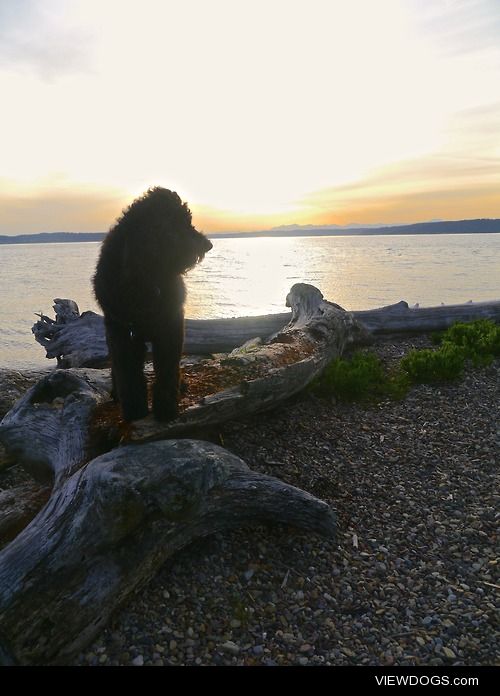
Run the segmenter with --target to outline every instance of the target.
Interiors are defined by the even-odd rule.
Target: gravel
[[[239,529],[201,539],[171,557],[151,583],[133,595],[102,634],[73,663],[80,665],[301,665],[492,665],[500,663],[498,597],[500,586],[497,555],[498,492],[500,361],[487,368],[469,370],[459,383],[414,387],[402,402],[385,401],[368,407],[318,399],[309,393],[301,395],[272,412],[224,425],[220,431],[221,444],[246,461],[251,468],[277,477],[324,499],[338,512],[338,531],[334,540],[278,525]],[[426,338],[381,343],[373,348],[390,365],[413,347],[426,347]],[[15,466],[1,475],[15,478]]]
[[[338,512],[338,533],[334,540],[279,526],[240,529],[199,540],[170,559],[151,583],[133,596],[95,643],[79,656],[78,665],[491,665],[500,663],[498,600],[499,585],[496,542],[498,490],[496,484],[500,434],[499,402],[500,360],[486,369],[470,369],[462,381],[452,384],[415,387],[402,402],[385,401],[369,407],[331,403],[306,393],[273,412],[224,425],[220,433],[222,444],[254,468],[302,488],[327,501]],[[376,345],[375,350],[390,365],[411,347],[428,345],[425,338]]]

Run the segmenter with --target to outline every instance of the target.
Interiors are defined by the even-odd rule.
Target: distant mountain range
[[[378,226],[368,225],[363,226],[356,223],[345,226],[285,225],[262,231],[246,232],[212,233],[207,236],[214,238],[255,237],[320,236],[329,236],[388,235],[443,234],[478,233],[500,233],[500,219],[476,219],[474,220],[444,221],[433,221],[422,223]],[[25,234],[14,236],[0,235],[0,244],[51,243],[82,242],[98,242],[105,238],[105,233],[81,233],[55,232],[51,233]]]
[[[12,236],[4,235],[0,235],[0,244],[15,244],[38,243],[55,243],[78,242],[94,242],[103,240],[106,235],[103,233],[79,233],[57,232],[47,233],[25,234]]]
[[[400,235],[433,234],[486,233],[500,233],[500,219],[476,219],[474,220],[444,221],[434,221],[410,224],[378,225],[359,225],[355,223],[345,226],[330,225],[326,226],[302,225],[289,225],[272,228],[272,230],[243,233],[215,233],[208,236],[213,237],[237,237],[247,236],[256,237],[260,236],[273,237],[296,236],[346,236],[369,235]]]

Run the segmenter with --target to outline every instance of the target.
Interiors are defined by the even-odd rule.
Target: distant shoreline
[[[305,226],[249,232],[207,233],[209,238],[247,238],[264,237],[268,238],[324,236],[349,236],[400,235],[437,234],[471,234],[500,233],[500,219],[477,219],[473,220],[445,221],[374,227],[309,227]],[[87,233],[54,232],[52,233],[40,233],[17,235],[0,235],[0,244],[66,243],[85,242],[101,242],[107,234],[103,232]]]

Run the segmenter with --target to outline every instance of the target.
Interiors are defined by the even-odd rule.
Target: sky
[[[150,186],[160,185],[178,192],[191,208],[195,225],[204,232],[250,231],[290,224],[408,223],[436,219],[500,218],[500,0],[134,0],[0,0],[0,234],[107,231],[123,208]]]

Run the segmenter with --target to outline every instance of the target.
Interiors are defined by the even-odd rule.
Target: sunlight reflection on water
[[[405,299],[411,304],[430,305],[456,303],[500,298],[500,234],[459,235],[254,238],[212,239],[214,246],[203,262],[187,275],[188,298],[185,315],[194,318],[207,318],[252,315],[286,311],[285,298],[291,286],[297,282],[307,282],[318,286],[325,297],[349,309],[369,309]],[[0,366],[23,367],[47,364],[42,348],[35,343],[30,330],[36,318],[33,313],[41,310],[52,317],[52,299],[58,297],[74,299],[82,310],[100,311],[92,294],[91,281],[99,249],[99,243],[0,245],[0,260],[2,271],[2,291],[0,295],[0,314],[2,318],[2,339],[0,349]]]

